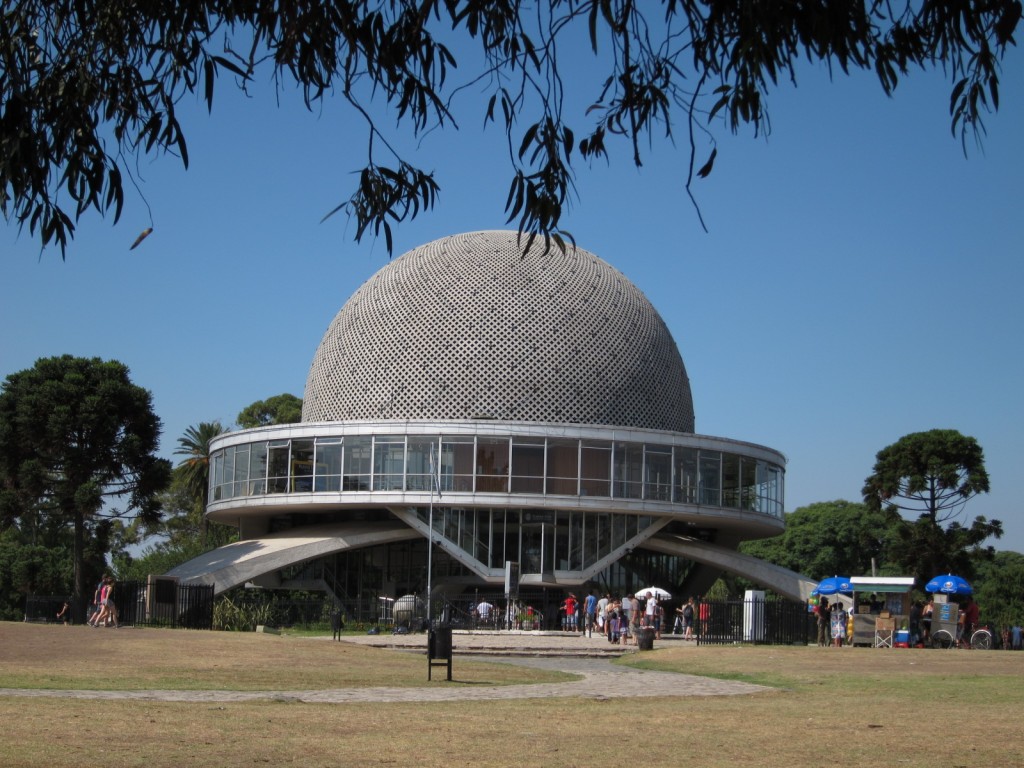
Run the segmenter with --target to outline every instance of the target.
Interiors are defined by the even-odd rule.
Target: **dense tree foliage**
[[[740,547],[743,552],[817,579],[835,575],[849,576],[871,574],[873,565],[883,573],[895,572],[896,564],[888,562],[886,546],[895,533],[896,520],[882,510],[870,511],[866,505],[842,500],[820,502],[799,508],[785,516],[785,533],[770,539],[747,542]]]
[[[975,590],[975,597],[982,611],[982,620],[1000,627],[1024,625],[1024,554],[1008,551],[996,552],[991,560],[984,560],[978,564],[976,577],[973,583]]]
[[[891,575],[915,575],[918,592],[933,576],[949,571],[963,575],[972,583],[985,620],[1003,625],[1024,623],[1024,555],[1013,552],[998,552],[981,544],[991,533],[985,520],[980,518],[967,528],[955,523],[943,528],[927,520],[907,521],[893,512],[860,503],[838,500],[811,504],[787,513],[785,533],[769,539],[745,542],[740,547],[741,551],[816,579],[832,576]],[[735,577],[722,577],[731,595],[741,595],[743,590],[757,586]],[[929,535],[930,541],[917,539]]]
[[[185,94],[200,92],[212,110],[218,78],[226,75],[244,89],[266,70],[281,89],[298,84],[310,109],[331,96],[346,101],[365,136],[368,159],[349,198],[336,207],[356,217],[355,237],[382,232],[391,248],[391,224],[433,207],[439,187],[433,175],[402,156],[383,128],[382,113],[415,136],[476,121],[496,122],[507,135],[511,176],[506,212],[522,231],[562,239],[559,224],[574,185],[573,162],[605,158],[622,148],[638,166],[653,135],[674,136],[681,125],[690,154],[689,180],[710,174],[715,156],[714,131],[748,125],[766,131],[766,96],[781,79],[796,82],[800,62],[823,62],[832,71],[871,70],[888,95],[914,69],[939,69],[950,78],[952,129],[962,137],[979,132],[986,110],[998,108],[1000,65],[1021,19],[1021,0],[986,0],[971,3],[741,2],[734,0],[551,0],[528,7],[512,0],[358,0],[334,3],[252,0],[185,0],[173,3],[132,3],[121,0],[15,0],[0,15],[0,202],[4,215],[64,250],[79,217],[90,209],[119,216],[123,203],[123,177],[142,154],[173,153],[188,165],[187,142],[176,108]],[[595,78],[583,113],[567,113],[567,61],[580,56],[579,41],[588,40]],[[458,119],[457,97],[471,91],[489,98],[484,115]]]
[[[41,527],[36,525],[37,521],[18,521],[0,533],[0,620],[20,620],[24,618],[27,596],[71,597],[73,590],[73,533],[67,526],[47,525]],[[87,584],[95,584],[107,570],[106,554],[115,547],[117,522],[107,519],[89,519],[86,524],[83,570]]]
[[[76,621],[83,619],[86,591],[85,554],[89,519],[96,517],[140,517],[154,520],[160,515],[155,495],[168,484],[171,463],[156,457],[161,425],[152,408],[150,392],[131,383],[127,367],[118,362],[67,356],[39,359],[33,368],[9,375],[0,389],[0,523],[5,527],[42,519],[55,528],[73,528],[73,590]],[[114,501],[124,504],[121,509],[109,505]]]
[[[236,418],[240,428],[247,429],[278,424],[299,423],[301,419],[303,401],[295,395],[284,393],[251,404],[241,411]]]

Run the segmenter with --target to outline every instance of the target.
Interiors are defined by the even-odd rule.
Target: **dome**
[[[382,268],[353,294],[334,318],[319,345],[307,379],[302,418],[304,422],[366,420],[455,420],[487,418],[501,420],[606,425],[693,433],[694,417],[689,382],[680,353],[662,318],[639,289],[613,267],[587,251],[569,246],[565,252],[553,246],[547,253],[539,241],[524,256],[516,232],[490,231],[449,236],[415,248]]]

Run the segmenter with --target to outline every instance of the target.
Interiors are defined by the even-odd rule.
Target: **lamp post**
[[[428,561],[426,607],[428,627],[433,629],[432,598],[432,558],[434,529],[433,524],[433,509],[435,488],[439,499],[441,495],[438,478],[439,466],[435,469],[434,452],[434,444],[431,444],[429,453],[430,475],[430,496],[428,512]]]

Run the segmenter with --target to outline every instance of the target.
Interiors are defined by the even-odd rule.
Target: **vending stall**
[[[910,604],[910,593],[914,585],[914,577],[853,576],[850,580],[853,590],[853,625],[852,644],[862,646],[892,648],[905,644],[903,633],[909,622]]]

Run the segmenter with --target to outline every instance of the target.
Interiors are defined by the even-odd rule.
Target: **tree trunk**
[[[86,615],[84,575],[84,514],[79,510],[75,510],[74,515],[73,573],[74,577],[72,604],[73,615],[75,624],[84,624]]]

